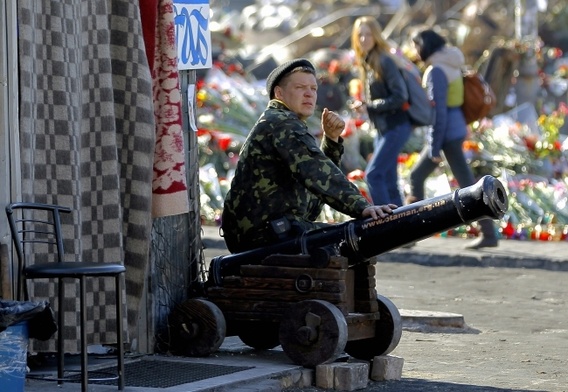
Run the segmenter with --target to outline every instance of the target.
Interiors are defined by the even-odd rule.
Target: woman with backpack
[[[412,126],[408,115],[405,110],[405,105],[408,105],[408,91],[404,80],[391,51],[391,46],[382,36],[382,29],[375,18],[368,16],[358,18],[355,22],[352,29],[351,42],[363,87],[364,101],[355,101],[352,108],[359,111],[366,110],[370,120],[377,132],[374,142],[374,151],[367,165],[365,173],[370,195],[374,204],[395,204],[399,206],[403,204],[398,178],[398,156],[412,132]]]
[[[467,127],[461,107],[463,103],[464,91],[462,73],[462,69],[464,65],[464,56],[460,49],[454,46],[447,45],[446,40],[432,29],[427,29],[416,34],[412,40],[418,55],[427,67],[423,76],[423,87],[432,95],[435,106],[435,117],[434,124],[430,129],[426,142],[418,160],[410,173],[410,195],[407,199],[408,203],[424,199],[424,184],[427,178],[441,163],[443,154],[450,168],[460,187],[465,187],[475,183],[475,179],[472,171],[468,164],[462,146],[467,134]],[[465,248],[474,249],[499,246],[494,223],[491,219],[484,219],[479,221],[482,235],[471,243]]]

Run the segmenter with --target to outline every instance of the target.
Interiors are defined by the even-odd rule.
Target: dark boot
[[[496,229],[493,220],[489,219],[483,219],[478,222],[481,228],[481,236],[464,247],[467,249],[477,249],[489,247],[498,247],[498,240],[496,234]]]

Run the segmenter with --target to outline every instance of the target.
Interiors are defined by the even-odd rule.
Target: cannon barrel
[[[209,270],[208,285],[222,286],[224,276],[238,275],[240,266],[248,264],[260,264],[264,258],[274,254],[297,254],[312,255],[331,245],[340,245],[353,256],[369,258],[446,230],[484,218],[500,219],[508,209],[508,200],[506,192],[500,181],[492,176],[486,175],[475,184],[456,190],[449,194],[422,200],[395,209],[391,215],[375,220],[371,218],[355,219],[343,223],[308,231],[294,239],[240,253],[218,256],[212,259]]]

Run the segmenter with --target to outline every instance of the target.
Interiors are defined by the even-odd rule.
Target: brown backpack
[[[477,72],[472,70],[468,70],[463,72],[464,94],[464,101],[462,108],[467,125],[468,124],[486,117],[496,104],[496,97],[489,84],[485,80],[482,75]]]

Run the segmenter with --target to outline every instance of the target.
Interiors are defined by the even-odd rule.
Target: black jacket
[[[403,109],[404,104],[408,101],[408,91],[402,75],[395,61],[388,54],[381,54],[380,61],[382,69],[383,80],[375,80],[373,72],[369,69],[367,72],[367,80],[368,84],[367,93],[367,110],[370,119],[378,130],[383,133],[404,122],[408,122],[409,118],[407,113]]]

